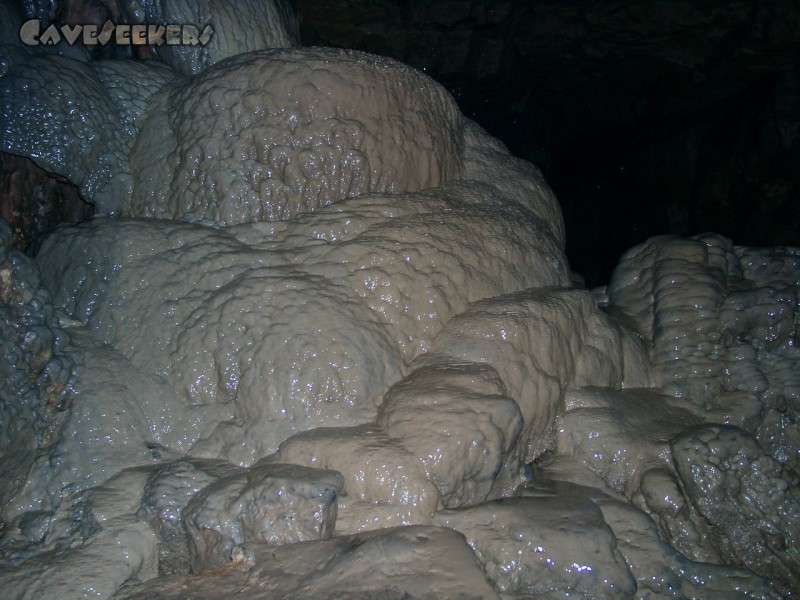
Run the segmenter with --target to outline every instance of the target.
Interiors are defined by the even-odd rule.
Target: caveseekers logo
[[[165,25],[151,24],[116,24],[109,20],[101,28],[96,25],[65,25],[58,27],[51,25],[42,31],[40,20],[29,20],[23,24],[20,30],[20,40],[28,46],[47,45],[55,45],[65,41],[71,46],[80,41],[83,45],[106,45],[112,40],[118,45],[172,45],[205,46],[211,39],[215,30],[208,24],[201,31],[193,25],[169,24]]]

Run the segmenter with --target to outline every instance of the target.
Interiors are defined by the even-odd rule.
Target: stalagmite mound
[[[337,201],[369,192],[411,192],[440,185],[461,175],[464,127],[456,104],[446,91],[426,76],[397,62],[356,52],[320,48],[296,50],[270,50],[229,58],[179,86],[164,88],[149,104],[130,156],[134,190],[125,214],[235,225],[248,222],[285,220]]]

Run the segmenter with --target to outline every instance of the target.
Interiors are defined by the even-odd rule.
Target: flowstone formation
[[[237,57],[218,49],[176,71],[159,62],[99,61],[3,46],[9,67],[2,78],[2,151],[19,154],[71,180],[99,210],[94,220],[60,228],[44,240],[35,261],[10,249],[10,230],[0,229],[1,366],[10,379],[2,389],[2,512],[0,585],[8,598],[222,598],[235,591],[253,598],[531,598],[778,598],[799,593],[798,400],[797,347],[800,250],[739,248],[719,236],[654,239],[626,254],[607,288],[591,291],[574,286],[563,252],[564,230],[557,202],[539,173],[461,115],[440,85],[400,64],[359,53],[332,49],[248,50]],[[19,127],[74,96],[72,113],[55,115],[41,140]],[[90,78],[110,113],[88,115],[73,73]],[[55,99],[37,87],[33,66],[64,75]],[[134,95],[136,77],[151,82]],[[75,151],[74,167],[60,159]]]
[[[178,86],[168,86],[152,98],[130,155],[134,191],[124,214],[207,222],[228,226],[248,222],[285,220],[346,198],[370,192],[405,192],[434,187],[460,176],[463,129],[456,104],[446,91],[422,74],[397,63],[361,53],[320,49],[270,50],[232,57]],[[347,89],[347,103],[341,96]]]

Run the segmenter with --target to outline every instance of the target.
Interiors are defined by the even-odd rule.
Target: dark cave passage
[[[743,245],[770,246],[800,244],[800,137],[799,70],[796,62],[800,48],[800,5],[786,1],[726,1],[702,8],[691,2],[536,2],[353,2],[343,3],[296,0],[303,43],[355,48],[393,57],[425,71],[448,87],[466,114],[503,141],[515,155],[531,160],[541,169],[562,204],[567,231],[567,254],[572,266],[592,287],[606,283],[621,253],[655,234],[691,235],[713,230]]]

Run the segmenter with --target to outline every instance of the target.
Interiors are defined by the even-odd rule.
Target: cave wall
[[[584,0],[535,2],[355,1],[295,0],[303,43],[357,48],[398,59],[422,70],[446,86],[465,113],[505,142],[513,153],[539,165],[562,203],[568,236],[567,251],[571,264],[592,286],[607,282],[618,257],[627,248],[657,234],[691,235],[713,230],[747,245],[794,244],[800,236],[798,111],[797,107],[800,5],[787,0],[728,0],[711,5],[647,0],[601,3]]]
[[[619,256],[628,248],[658,234],[692,235],[714,230],[742,244],[764,246],[796,244],[800,236],[800,157],[798,91],[800,87],[800,6],[789,0],[728,0],[703,8],[688,2],[631,1],[599,4],[582,0],[538,2],[364,1],[292,0],[299,17],[290,24],[292,44],[300,43],[356,49],[395,58],[432,76],[451,92],[462,110],[508,146],[512,153],[539,166],[559,197],[568,231],[567,252],[571,265],[592,286],[606,283]],[[25,12],[64,22],[102,22],[107,18],[135,17],[135,4],[78,0],[59,4],[51,16],[43,3],[28,2],[9,20],[20,20]],[[118,47],[90,47],[94,59],[120,55]],[[133,48],[139,59],[157,58],[149,48]]]

